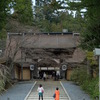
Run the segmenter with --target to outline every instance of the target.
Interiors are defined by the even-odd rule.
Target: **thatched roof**
[[[56,48],[54,49],[59,48],[73,48],[77,46],[77,41],[78,41],[76,37],[74,36],[72,35],[74,34],[59,35],[60,34],[56,35],[58,34],[53,35],[43,34],[31,35],[33,34],[19,35],[15,35],[17,34],[13,35],[12,36],[13,41],[11,42],[15,41],[19,41],[22,42],[23,40],[22,46],[21,44],[22,47],[31,48]]]
[[[5,63],[6,62],[6,58],[5,57],[1,57],[0,60],[0,64]]]
[[[64,35],[66,36],[62,35],[64,36],[60,35],[52,35],[54,36],[50,35],[40,35],[38,36],[36,35],[34,36],[27,41],[29,43],[27,46],[27,43],[22,45],[25,47],[38,48],[71,48],[76,47],[74,37],[73,39],[72,35]],[[36,42],[33,42],[34,41]]]
[[[76,49],[75,50],[73,54],[72,58],[67,59],[66,62],[69,63],[82,63],[86,57],[86,54],[82,49],[78,48]]]
[[[41,67],[48,67],[46,66],[51,67],[55,67],[59,65],[58,63],[53,60],[49,59],[43,59],[45,60],[40,60],[42,61],[38,62],[38,66]]]
[[[28,48],[27,52],[25,51],[26,53],[30,53],[31,60],[36,58],[39,59],[39,57],[50,58],[50,57],[53,58],[58,57],[58,59],[62,58],[67,59],[69,60],[66,61],[69,62],[74,61],[77,59],[74,57],[76,53],[75,51],[73,58],[71,59],[68,59],[69,58],[70,55],[71,57],[78,44],[79,36],[74,36],[72,33],[68,34],[67,33],[63,35],[61,34],[55,34],[51,35],[45,34],[36,34],[32,33],[30,34],[14,33],[9,33],[8,37],[7,38],[7,45],[9,45],[9,41],[11,41],[10,46],[8,46],[7,50],[9,50],[11,55],[14,55],[14,53],[16,50],[16,45],[18,48],[18,50],[14,59],[14,62],[19,62],[23,61],[21,59],[22,48],[25,49],[23,48]],[[50,61],[48,65],[48,60],[47,63],[45,60],[45,64],[49,66],[55,65],[55,61],[54,64],[52,61],[51,65],[50,64]],[[27,59],[26,61],[31,63],[30,59]],[[42,65],[44,65],[42,61],[41,64]],[[24,65],[27,66],[29,65]]]

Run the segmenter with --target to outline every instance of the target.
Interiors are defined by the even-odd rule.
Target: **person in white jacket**
[[[44,71],[43,78],[44,82],[46,79],[46,73]]]
[[[43,100],[43,97],[44,89],[41,84],[40,84],[37,90],[38,91],[39,99],[40,100],[40,98]]]

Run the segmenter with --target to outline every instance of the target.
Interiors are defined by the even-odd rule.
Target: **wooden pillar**
[[[21,80],[23,80],[23,50],[21,50]],[[21,46],[23,46],[24,38],[24,32],[22,35],[22,42]]]
[[[12,75],[12,79],[15,79],[15,67],[13,63],[11,64],[12,68],[12,72],[11,70]]]
[[[22,49],[21,51],[21,80],[23,80],[23,66],[22,55]]]

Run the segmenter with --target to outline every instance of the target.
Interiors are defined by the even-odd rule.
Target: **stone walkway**
[[[38,81],[35,86],[32,90],[30,94],[26,100],[38,100],[38,94],[37,89],[40,83],[41,84],[42,84],[44,88],[44,96],[43,94],[44,99],[42,100],[54,100],[53,95],[55,91],[56,87],[58,87],[60,91],[60,100],[69,100],[68,96],[67,95],[64,90],[59,81],[44,81],[46,82],[42,81]]]
[[[33,82],[20,82],[18,83],[10,88],[10,89],[7,90],[7,92],[4,92],[3,95],[0,95],[0,100],[24,100],[24,99],[28,93],[31,88],[33,84]]]
[[[69,95],[71,99],[72,100],[92,100],[89,95],[84,92],[80,87],[81,86],[76,85],[72,82],[68,81],[62,81],[62,83]]]
[[[68,99],[68,95],[70,96],[71,100],[92,100],[86,93],[82,91],[82,89],[78,86],[74,84],[72,83],[74,82],[62,81],[62,83],[63,85],[68,94],[67,96],[66,93],[63,88],[59,81],[47,81],[45,82],[41,80],[42,81],[37,81],[37,84],[33,87],[34,82],[20,82],[15,85],[9,89],[8,90],[7,92],[4,92],[4,94],[0,96],[0,100],[34,100],[38,100],[38,94],[37,89],[40,83],[42,84],[45,90],[44,95],[44,100],[54,100],[53,95],[56,87],[59,87],[60,93],[60,100],[70,100]],[[27,98],[25,99],[25,97],[29,97]],[[31,90],[33,91],[30,91]]]

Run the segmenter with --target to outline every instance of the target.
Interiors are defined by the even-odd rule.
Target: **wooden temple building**
[[[78,48],[79,40],[79,34],[77,33],[73,33],[69,32],[63,33],[58,32],[56,33],[8,33],[7,38],[6,44],[6,48],[4,56],[7,60],[8,57],[11,58],[14,64],[13,65],[13,74],[14,79],[21,80],[30,80],[39,77],[40,73],[46,73],[48,77],[48,79],[52,77],[53,72],[55,72],[55,74],[58,70],[60,73],[60,78],[65,78],[68,80],[70,80],[71,74],[74,68],[79,64],[83,62],[85,57],[85,53],[80,49]]]

